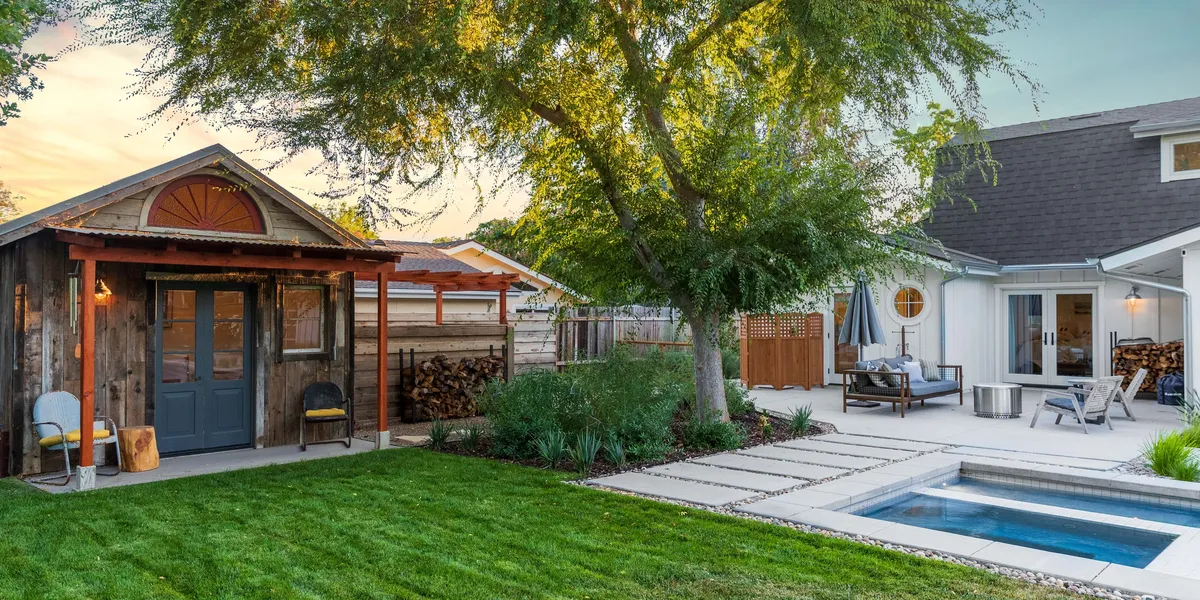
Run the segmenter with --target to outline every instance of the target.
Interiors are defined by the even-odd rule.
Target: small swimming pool
[[[869,507],[857,513],[861,516],[1032,548],[1140,568],[1145,567],[1175,539],[1174,535],[1111,525],[914,493],[910,493],[893,501]]]
[[[1003,483],[961,476],[957,481],[938,486],[943,489],[986,496],[1060,507],[1089,512],[1099,513],[1191,527],[1200,528],[1200,510],[1170,505],[1115,498],[1108,498],[1015,484]]]

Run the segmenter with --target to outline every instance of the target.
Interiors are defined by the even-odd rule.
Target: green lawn
[[[1051,592],[980,572],[769,525],[562,484],[560,474],[413,449],[374,453],[86,493],[54,496],[27,492],[21,483],[0,481],[0,598],[486,598],[509,597],[615,598],[1052,598]]]

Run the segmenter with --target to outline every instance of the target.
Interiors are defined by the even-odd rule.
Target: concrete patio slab
[[[976,447],[958,447],[944,450],[944,453],[1004,459],[1026,462],[1100,471],[1114,469],[1120,466],[1121,462],[1055,454],[1016,451]]]
[[[737,451],[738,454],[776,459],[787,461],[850,469],[862,469],[882,465],[885,461],[881,460],[794,449],[777,445],[773,446],[760,446]]]
[[[694,503],[709,506],[720,506],[749,499],[759,495],[754,492],[639,473],[623,473],[615,475],[588,480],[589,484],[603,486],[630,492]]]
[[[774,493],[806,483],[804,479],[763,474],[695,463],[679,462],[648,468],[645,472],[707,483],[711,483],[755,491]]]
[[[789,521],[805,524],[824,529],[852,534],[869,536],[892,524],[888,522],[824,509],[814,508],[809,510],[800,512],[784,518]]]
[[[867,446],[860,446],[848,443],[837,443],[807,439],[800,439],[779,443],[783,447],[844,455],[881,459],[886,461],[907,459],[916,456],[916,452]]]
[[[811,489],[802,489],[769,498],[774,501],[808,508],[822,508],[828,510],[837,510],[851,504],[849,497],[845,495],[819,491]]]
[[[812,439],[823,441],[864,446],[869,446],[917,452],[927,452],[945,448],[945,445],[905,440],[855,435],[840,433],[835,433],[816,437]]]
[[[799,513],[811,510],[811,507],[807,507],[794,504],[780,502],[773,499],[769,499],[742,505],[734,508],[734,511],[763,517],[790,520],[790,517]]]
[[[1110,563],[1084,558],[1066,555],[994,541],[970,557],[978,560],[1078,581],[1090,581],[1102,572]]]
[[[1139,593],[1182,600],[1200,600],[1200,580],[1129,567],[1123,565],[1111,564],[1092,580],[1093,584],[1123,590],[1135,590]]]
[[[848,478],[843,478],[817,485],[805,489],[809,491],[844,496],[850,499],[850,504],[857,503],[879,495],[879,485],[858,481],[852,481]]]
[[[706,457],[696,458],[692,462],[748,471],[767,474],[779,475],[812,480],[818,480],[836,476],[846,473],[846,469],[836,468],[777,460],[737,454],[720,454]]]
[[[884,541],[922,549],[945,552],[962,556],[971,556],[993,542],[956,534],[921,528],[903,524],[892,524],[874,533],[872,537]]]

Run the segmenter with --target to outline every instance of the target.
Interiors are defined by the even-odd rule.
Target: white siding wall
[[[999,345],[1003,340],[996,340],[995,277],[968,276],[949,282],[946,287],[946,363],[962,365],[965,386],[969,387],[977,383],[999,381],[998,362],[1002,350]]]

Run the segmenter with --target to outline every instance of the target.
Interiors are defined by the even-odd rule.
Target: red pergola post
[[[80,354],[81,364],[80,444],[80,460],[78,472],[78,487],[82,490],[94,488],[95,482],[93,422],[94,418],[95,388],[94,374],[95,362],[95,308],[96,262],[92,260],[84,260],[82,266],[81,298],[82,302],[81,327],[81,350]]]
[[[378,426],[376,444],[376,449],[383,449],[388,447],[390,443],[387,416],[387,339],[388,319],[387,315],[388,301],[388,274],[384,272],[379,272],[377,278],[378,285],[377,304],[378,315],[377,319],[378,329],[377,367],[378,371],[377,392]]]
[[[507,324],[507,286],[500,290],[499,299],[499,311],[500,315],[499,324]]]
[[[443,290],[439,287],[435,287],[435,323],[439,325],[443,324]]]

